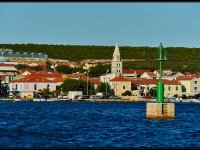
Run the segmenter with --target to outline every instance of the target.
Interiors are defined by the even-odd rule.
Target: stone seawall
[[[142,100],[138,97],[140,96],[120,96],[123,100],[130,101],[140,101]]]

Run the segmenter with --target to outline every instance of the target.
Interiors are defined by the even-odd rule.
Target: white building
[[[145,72],[139,77],[141,78],[152,79],[156,79],[156,75],[152,72]]]

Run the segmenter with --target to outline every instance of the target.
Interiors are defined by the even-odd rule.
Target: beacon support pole
[[[160,67],[159,65],[160,72],[159,77],[159,81],[157,85],[157,102],[159,103],[163,103],[164,101],[164,85],[162,81],[162,61],[165,61],[166,60],[163,55],[164,55],[164,51],[162,45],[162,43],[160,43],[159,50],[159,56],[158,54],[159,58],[157,59],[159,62]]]

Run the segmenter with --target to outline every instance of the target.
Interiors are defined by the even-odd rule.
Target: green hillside
[[[70,45],[56,45],[36,44],[0,44],[0,48],[10,48],[15,51],[22,52],[42,52],[47,53],[49,58],[60,59],[66,59],[72,61],[80,61],[86,59],[112,59],[113,52],[114,50],[114,46],[92,46]],[[167,56],[170,60],[164,63],[164,68],[170,68],[175,71],[191,71],[193,72],[200,71],[200,48],[194,48],[174,47],[167,47]],[[120,46],[120,53],[122,59],[145,59],[145,61],[139,61],[123,62],[124,69],[132,68],[139,69],[149,69],[153,70],[158,68],[158,64],[156,61],[152,61],[155,59],[155,52],[158,47],[136,47]]]

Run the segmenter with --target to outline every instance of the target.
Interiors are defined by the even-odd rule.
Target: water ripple
[[[47,148],[54,147],[61,148],[65,147],[69,148],[86,147],[100,147],[105,148],[109,147],[142,148],[188,148],[193,147],[197,148],[200,147],[200,128],[199,124],[200,120],[200,104],[194,103],[175,103],[176,113],[175,119],[169,120],[152,120],[146,119],[146,103],[122,103],[100,102],[96,103],[84,102],[18,102],[14,103],[8,102],[0,102],[0,147],[7,148],[12,147]]]

